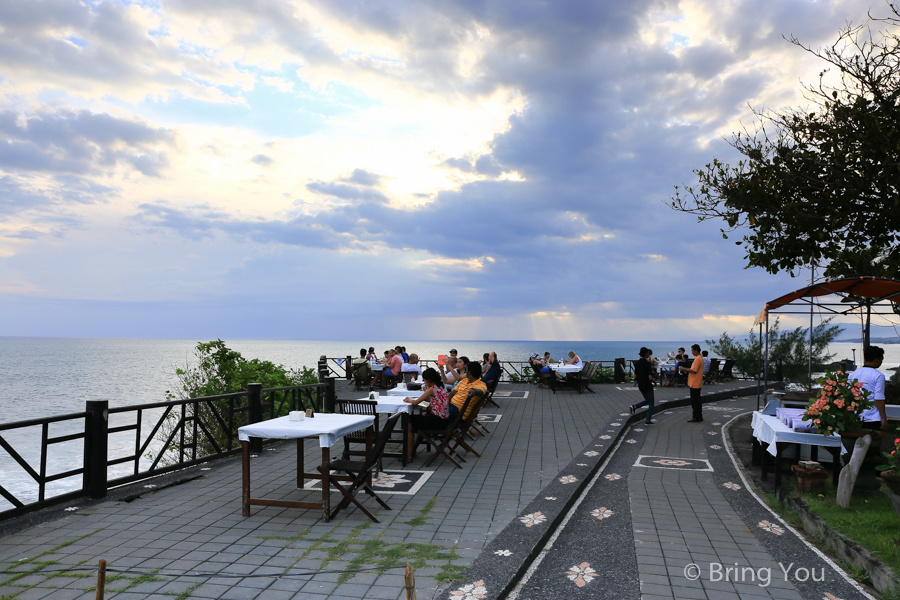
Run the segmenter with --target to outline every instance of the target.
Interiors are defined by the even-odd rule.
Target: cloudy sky
[[[814,81],[822,65],[781,38],[792,33],[813,47],[832,42],[843,24],[863,20],[872,0],[733,0],[546,2],[499,0],[384,1],[190,0],[145,1],[34,0],[0,3],[0,335],[38,335],[332,339],[700,339],[726,330],[744,334],[765,301],[802,286],[803,281],[743,268],[743,251],[719,234],[719,227],[666,208],[675,185],[694,182],[691,172],[716,157],[734,160],[723,138],[753,120],[749,108],[802,105],[800,81]]]

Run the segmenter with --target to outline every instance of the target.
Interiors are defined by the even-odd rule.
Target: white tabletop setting
[[[238,429],[240,441],[248,441],[250,437],[277,439],[292,439],[319,436],[320,446],[324,448],[334,445],[346,434],[366,428],[374,423],[375,416],[316,413],[314,417],[294,421],[288,416],[281,417],[244,426]]]
[[[377,403],[375,412],[382,414],[394,414],[399,412],[410,413],[412,405],[404,402],[405,397],[409,396],[415,399],[419,397],[420,393],[410,392],[401,396],[395,395],[379,396],[375,399]],[[359,399],[362,400],[370,400],[371,398],[367,396]]]
[[[751,425],[754,436],[761,442],[768,444],[767,451],[773,456],[777,455],[777,442],[783,442],[841,448],[841,454],[847,453],[841,443],[841,438],[837,435],[823,436],[822,434],[797,432],[776,416],[764,415],[760,412],[753,412]]]
[[[562,374],[575,373],[580,372],[584,367],[570,364],[554,363],[549,364],[550,369],[558,372]]]

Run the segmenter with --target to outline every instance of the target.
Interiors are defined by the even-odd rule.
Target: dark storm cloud
[[[109,114],[86,111],[58,110],[23,116],[11,110],[0,110],[0,169],[9,172],[34,172],[87,174],[122,163],[128,164],[146,176],[158,176],[168,162],[165,152],[157,148],[171,145],[174,141],[174,132],[163,128],[156,128],[139,122],[113,117]]]

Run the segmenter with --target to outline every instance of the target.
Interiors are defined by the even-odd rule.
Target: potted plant
[[[827,372],[824,377],[817,379],[820,386],[817,397],[811,399],[802,420],[811,422],[817,433],[827,436],[836,434],[841,436],[842,444],[848,453],[852,453],[857,438],[870,434],[873,440],[856,481],[855,489],[859,491],[876,492],[880,487],[880,482],[876,479],[874,467],[880,462],[879,451],[882,432],[875,430],[862,430],[861,414],[873,404],[869,399],[871,393],[863,387],[863,383],[855,380],[849,381],[845,371]]]
[[[897,453],[900,451],[900,438],[896,438],[893,445],[893,449],[889,452],[883,452],[884,457],[886,458],[887,464],[876,467],[877,471],[881,471],[880,478],[894,494],[900,495],[900,475],[897,473],[900,472],[900,454]]]

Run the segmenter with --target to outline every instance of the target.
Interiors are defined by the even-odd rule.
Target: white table
[[[582,366],[573,365],[569,364],[551,363],[549,366],[551,370],[555,371],[561,374],[565,374],[574,373],[580,372],[584,367]]]
[[[303,473],[304,461],[303,444],[305,439],[318,437],[322,453],[322,466],[330,464],[330,447],[339,441],[346,434],[366,428],[367,456],[371,451],[374,416],[359,415],[321,414],[299,421],[290,421],[288,416],[281,417],[240,427],[238,432],[242,447],[242,516],[250,516],[250,505],[313,509],[321,509],[326,522],[330,520],[330,480],[350,481],[350,477],[333,475],[326,469],[321,473]],[[251,498],[250,489],[250,457],[249,442],[251,437],[277,439],[297,439],[297,487],[303,489],[305,479],[322,479],[322,501],[318,503],[258,498]]]
[[[833,455],[833,480],[836,485],[840,468],[840,455],[846,453],[839,435],[824,436],[820,434],[795,432],[792,427],[788,427],[776,416],[765,415],[760,412],[753,412],[751,425],[754,437],[753,452],[753,462],[761,461],[762,467],[761,479],[767,480],[767,468],[765,455],[769,454],[775,457],[775,484],[777,488],[780,484],[781,468],[781,461],[784,450],[794,444],[803,445],[810,445],[813,453],[813,460],[816,460],[818,447],[823,447]]]

